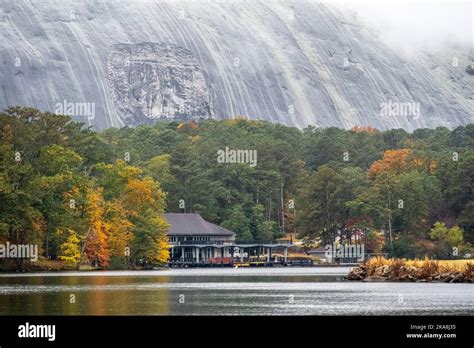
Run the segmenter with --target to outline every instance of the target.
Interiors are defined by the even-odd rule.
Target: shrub
[[[110,269],[117,270],[122,269],[127,269],[127,263],[124,257],[120,256],[112,256],[110,259]]]
[[[414,259],[417,255],[417,249],[415,245],[415,241],[409,237],[402,237],[392,242],[392,248],[388,243],[384,247],[384,251],[388,253],[390,257],[406,258],[410,259]]]

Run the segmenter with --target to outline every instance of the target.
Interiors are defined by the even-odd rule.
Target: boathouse
[[[203,266],[244,264],[254,266],[262,266],[277,263],[282,263],[286,264],[288,251],[292,244],[269,244],[265,243],[247,244],[236,244],[236,235],[234,232],[204,220],[198,213],[165,213],[165,217],[170,226],[168,233],[168,239],[170,247],[170,266]],[[279,248],[283,253],[280,259],[276,256],[272,257],[272,251]]]
[[[170,258],[170,262],[195,263],[204,263],[228,261],[231,256],[231,249],[235,242],[235,233],[224,228],[206,221],[198,213],[166,213],[165,217],[170,226],[168,233],[169,244],[171,248]]]

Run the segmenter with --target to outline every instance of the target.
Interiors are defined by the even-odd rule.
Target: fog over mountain
[[[465,71],[468,65],[474,66],[474,58],[469,44],[472,33],[466,33],[466,39],[428,49],[412,45],[396,45],[393,41],[404,39],[393,35],[393,31],[379,31],[352,8],[309,0],[233,1],[134,1],[130,0],[48,1],[2,0],[0,6],[0,109],[12,105],[28,105],[44,110],[67,113],[99,129],[156,122],[161,119],[213,118],[218,119],[243,116],[302,127],[309,125],[321,127],[335,126],[349,128],[355,125],[370,125],[380,129],[397,128],[412,130],[422,127],[444,126],[452,128],[474,122],[474,75]],[[457,30],[455,37],[462,36],[462,30]]]

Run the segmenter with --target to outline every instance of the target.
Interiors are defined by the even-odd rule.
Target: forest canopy
[[[474,124],[455,128],[419,129],[411,133],[398,129],[379,131],[371,127],[355,127],[351,130],[309,127],[302,130],[264,121],[251,121],[241,118],[195,122],[165,122],[133,128],[109,129],[97,132],[64,116],[29,108],[12,107],[0,113],[0,242],[39,244],[41,257],[46,260],[60,260],[71,267],[83,264],[104,268],[124,268],[133,265],[149,266],[165,264],[168,258],[167,227],[163,212],[198,212],[207,220],[235,231],[238,241],[273,241],[286,233],[295,232],[308,242],[330,243],[337,237],[349,240],[355,234],[362,238],[370,252],[384,251],[393,256],[453,258],[469,253],[473,241],[474,205],[473,195],[474,163]],[[216,155],[225,148],[256,151],[258,161],[254,167],[244,163],[220,163]]]

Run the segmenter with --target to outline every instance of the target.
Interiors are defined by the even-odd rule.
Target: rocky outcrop
[[[362,264],[350,270],[346,278],[349,280],[356,280],[369,282],[388,281],[411,282],[433,282],[456,283],[470,283],[474,282],[474,265],[468,265],[464,272],[453,271],[439,272],[428,274],[423,267],[410,267],[395,265],[390,266],[386,265],[381,266],[371,270],[367,265]]]
[[[367,271],[365,266],[364,265],[360,265],[362,266],[355,267],[349,272],[346,278],[349,280],[362,280],[366,278],[367,276]]]
[[[117,110],[122,116],[122,121],[127,125],[150,123],[162,119],[204,119],[212,117],[212,106],[211,93],[208,87],[203,70],[199,65],[196,59],[189,50],[170,44],[145,43],[137,44],[119,44],[112,46],[108,63],[108,80],[114,104]]]
[[[381,41],[376,31],[361,23],[353,13],[325,3],[310,0],[234,1],[135,1],[131,0],[43,1],[14,0],[0,2],[0,109],[13,105],[24,105],[55,112],[58,104],[89,103],[95,110],[94,115],[71,114],[75,119],[89,123],[100,129],[153,122],[162,118],[195,118],[210,117],[221,119],[242,116],[301,127],[308,126],[351,128],[355,125],[371,125],[379,129],[400,128],[411,130],[422,127],[446,126],[452,128],[474,122],[474,104],[473,77],[465,69],[473,60],[467,52],[452,49],[434,54],[423,52],[409,59],[400,55],[399,51]],[[416,108],[404,110],[387,110],[383,105],[411,106],[414,102]],[[171,105],[171,111],[163,112],[165,106]],[[457,65],[451,64],[455,56]],[[420,111],[415,114],[406,111]]]

